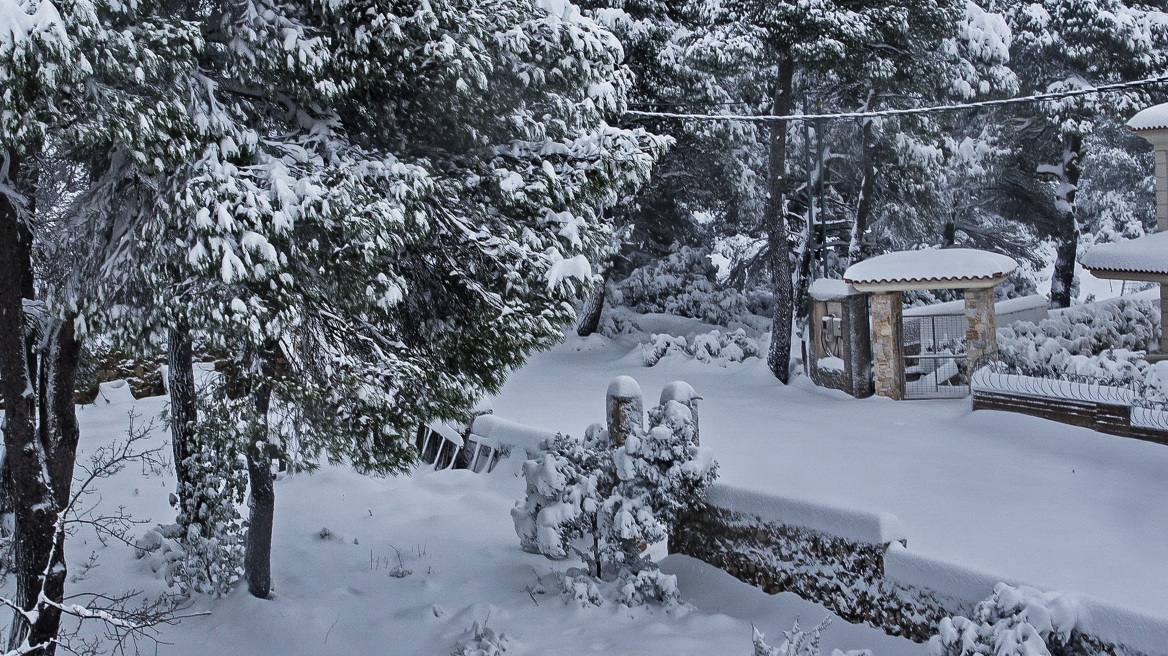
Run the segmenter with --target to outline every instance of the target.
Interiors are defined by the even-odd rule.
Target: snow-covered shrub
[[[527,499],[511,511],[522,548],[559,560],[575,552],[587,565],[587,570],[565,580],[566,590],[581,600],[604,599],[600,586],[612,589],[611,599],[630,604],[676,601],[676,586],[672,578],[660,575],[651,559],[643,551],[645,546],[666,539],[670,525],[677,521],[681,512],[699,502],[716,474],[716,465],[705,450],[693,444],[694,424],[689,407],[673,400],[649,411],[649,430],[637,430],[621,445],[612,445],[604,428],[593,424],[581,440],[560,434],[546,444],[544,454],[523,464],[527,485]]]
[[[1140,352],[1159,341],[1159,309],[1149,301],[1122,299],[1109,303],[1089,305],[1061,312],[1036,324],[1022,320],[998,329],[998,357],[1012,372],[1026,375],[1055,376],[1068,374],[1094,377],[1119,384],[1127,384],[1143,378],[1143,370],[1147,366]]]
[[[740,362],[752,357],[759,357],[761,351],[757,340],[747,336],[743,328],[735,331],[723,333],[717,329],[708,333],[695,335],[692,339],[664,334],[653,334],[650,340],[642,345],[642,360],[645,366],[654,366],[664,357],[673,354],[680,354],[694,358],[704,363],[715,363],[725,367],[728,362]]]
[[[772,647],[765,640],[765,635],[754,628],[753,633],[753,656],[820,656],[821,652],[819,647],[822,633],[830,623],[830,618],[825,618],[822,622],[810,629],[806,629],[800,626],[797,618],[791,631],[783,631],[784,637],[783,642],[776,647]],[[868,650],[852,650],[845,653],[834,649],[831,656],[872,656]]]
[[[771,295],[761,290],[744,292],[718,283],[716,277],[717,269],[711,262],[709,248],[682,247],[653,264],[636,270],[625,279],[614,285],[611,301],[614,306],[625,306],[642,313],[656,312],[699,319],[711,324],[726,325],[746,319],[751,315],[770,315]]]
[[[469,637],[459,642],[454,651],[451,652],[451,656],[499,656],[507,652],[509,640],[505,634],[496,632],[483,624],[475,621],[469,631]]]
[[[1059,654],[1070,641],[1077,619],[1074,604],[1058,593],[1049,593],[1022,586],[1016,587],[1003,583],[998,583],[991,597],[979,603],[973,613],[973,618],[958,616],[940,620],[938,633],[929,642],[931,654],[938,656],[1050,656],[1052,646]]]
[[[235,441],[228,438],[238,427],[240,414],[234,406],[248,402],[247,398],[218,404],[201,404],[204,411],[195,429],[185,466],[189,480],[181,482],[175,498],[179,503],[175,526],[160,527],[165,535],[174,539],[177,543],[167,577],[168,583],[176,585],[184,592],[190,591],[220,595],[228,593],[242,573],[244,547],[242,518],[237,507],[244,501],[247,482],[244,461]]]

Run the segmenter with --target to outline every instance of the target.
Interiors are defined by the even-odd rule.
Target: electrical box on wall
[[[871,375],[871,354],[867,295],[857,291],[841,280],[820,279],[815,281],[810,288],[810,333],[807,346],[808,373],[817,385],[841,390],[859,398],[870,396],[873,389]]]

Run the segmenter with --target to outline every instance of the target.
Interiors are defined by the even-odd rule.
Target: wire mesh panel
[[[903,317],[905,390],[905,398],[911,399],[964,397],[969,393],[969,375],[965,341],[968,322],[964,315]]]

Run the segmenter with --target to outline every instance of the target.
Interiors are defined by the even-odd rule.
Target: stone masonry
[[[870,300],[873,364],[873,373],[875,381],[875,394],[897,400],[903,399],[904,391],[904,378],[902,320],[902,299],[900,291],[889,293],[873,294]]]
[[[982,289],[969,289],[965,291],[965,313],[968,323],[966,338],[967,357],[970,367],[972,372],[976,363],[983,355],[997,353],[996,330],[996,319],[994,303],[994,291],[992,287]]]

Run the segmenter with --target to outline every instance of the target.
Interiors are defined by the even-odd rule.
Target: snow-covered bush
[[[657,312],[699,319],[711,324],[728,325],[737,321],[749,321],[750,315],[770,315],[771,294],[761,291],[744,292],[718,283],[716,279],[717,268],[711,263],[709,250],[683,246],[652,265],[640,268],[614,286],[611,301],[614,306],[625,306],[642,313]]]
[[[776,647],[770,646],[765,640],[765,636],[755,628],[753,632],[753,656],[820,656],[821,652],[819,647],[822,632],[830,623],[830,618],[825,618],[821,623],[810,629],[805,629],[800,626],[797,618],[791,631],[783,631],[784,637],[783,642]],[[872,656],[869,650],[850,650],[846,653],[837,649],[832,651],[832,656]]]
[[[574,553],[585,561],[588,570],[565,578],[565,591],[583,602],[608,598],[631,605],[654,601],[667,604],[677,600],[674,579],[660,574],[643,548],[666,538],[670,525],[677,521],[681,512],[699,502],[716,474],[716,465],[706,451],[693,444],[694,422],[689,407],[671,400],[649,412],[649,430],[637,430],[620,446],[611,443],[606,430],[594,424],[581,439],[558,435],[546,444],[544,454],[523,464],[528,489],[525,502],[511,511],[523,549],[561,560]]]
[[[1037,323],[1019,321],[998,329],[998,358],[1014,373],[1042,376],[1074,375],[1095,377],[1118,384],[1126,384],[1143,379],[1143,371],[1147,365],[1140,352],[1159,341],[1159,310],[1151,301],[1120,299],[1111,303],[1095,304],[1065,311]]]
[[[227,438],[238,428],[242,413],[234,406],[247,403],[249,399],[215,404],[202,403],[203,415],[195,428],[189,456],[184,460],[189,479],[181,482],[174,498],[178,504],[175,526],[159,528],[164,536],[176,542],[167,576],[168,583],[178,586],[180,590],[221,595],[228,593],[242,574],[244,549],[243,525],[238,506],[244,501],[247,479],[243,459],[234,440]]]
[[[936,656],[1050,656],[1052,646],[1059,654],[1070,641],[1077,619],[1074,605],[1061,594],[1044,592],[1023,586],[1015,587],[999,582],[991,597],[979,603],[973,613],[973,618],[958,616],[940,620],[938,633],[929,643],[931,653]]]
[[[451,656],[500,656],[507,651],[509,640],[505,634],[496,632],[483,624],[475,621],[469,631],[469,637],[459,642]]]
[[[642,345],[642,360],[645,366],[655,366],[665,355],[680,354],[694,358],[704,363],[715,363],[725,367],[728,362],[740,362],[752,357],[759,357],[761,350],[757,340],[747,336],[743,328],[735,331],[723,333],[717,329],[708,333],[696,335],[689,340],[685,338],[666,334],[653,334],[650,340]]]

